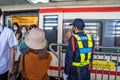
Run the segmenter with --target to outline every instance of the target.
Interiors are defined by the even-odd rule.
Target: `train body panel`
[[[87,28],[85,28],[85,31],[90,34],[94,36],[93,37],[95,40],[95,45],[98,46],[104,46],[113,47],[118,46],[114,43],[118,40],[115,39],[120,37],[120,33],[118,32],[120,27],[120,16],[118,16],[120,13],[120,6],[113,7],[107,6],[108,7],[103,6],[105,7],[81,7],[71,8],[67,7],[63,8],[46,8],[40,9],[40,14],[39,12],[40,18],[41,16],[43,20],[42,20],[44,24],[48,24],[46,25],[41,25],[40,28],[41,26],[44,30],[45,27],[52,27],[50,26],[58,27],[58,30],[63,30],[59,32],[57,36],[60,36],[56,39],[61,39],[57,42],[59,43],[59,41],[63,41],[61,42],[64,43],[67,41],[64,42],[65,35],[67,34],[67,31],[71,31],[72,28],[73,27],[68,24],[72,23],[73,19],[77,18],[81,18],[85,20],[85,24]],[[98,58],[95,54],[94,58],[99,60],[112,61],[116,61],[116,59],[117,57],[112,58],[112,60],[111,60],[110,56],[104,57],[104,55],[100,55]],[[61,75],[63,70],[62,70],[64,66],[64,61],[65,55],[66,54],[62,53],[61,66],[61,73],[60,73]],[[104,73],[106,75],[104,76],[101,74],[103,73],[102,69],[98,70],[99,74],[96,76],[103,76],[100,78],[108,79],[108,75]],[[110,72],[114,73],[109,75],[111,75],[110,80],[114,80],[114,76],[112,75],[115,75],[116,68]],[[114,52],[114,50],[104,49],[106,50],[102,50],[100,51]],[[119,69],[118,72],[118,77],[115,79],[118,80],[120,75],[119,74]],[[58,19],[63,19],[59,21],[63,21],[62,23],[58,21],[60,20]],[[49,20],[54,20],[53,22],[49,22]],[[58,67],[58,65],[57,63],[54,67]],[[59,72],[54,72],[54,74],[57,74]],[[107,72],[109,71],[105,70],[106,73],[109,73]],[[96,70],[91,71],[94,73],[95,71]],[[53,72],[49,72],[50,75]],[[57,16],[56,18],[52,16]],[[52,70],[56,70],[53,68],[52,68]],[[49,16],[47,19],[46,16]],[[58,25],[59,26],[54,26],[54,25]],[[61,26],[62,24],[62,29],[61,28],[60,24]],[[58,38],[62,36],[62,38]],[[118,29],[118,31],[115,30]],[[59,35],[60,33],[62,35]],[[120,62],[120,60],[117,61]],[[68,40],[67,38],[66,40]],[[99,51],[98,49],[97,51]],[[93,80],[93,76],[92,79]]]

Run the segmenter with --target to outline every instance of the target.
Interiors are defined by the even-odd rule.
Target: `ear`
[[[75,26],[75,30],[78,30],[77,26],[76,28]]]

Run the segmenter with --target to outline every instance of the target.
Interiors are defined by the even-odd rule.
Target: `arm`
[[[10,48],[10,62],[11,62],[9,71],[8,75],[10,78],[10,75],[14,73],[14,65],[15,59],[15,55],[14,51],[15,53],[14,47],[15,46],[11,47]]]
[[[71,37],[68,42],[67,48],[66,48],[65,61],[65,68],[64,73],[68,75],[70,72],[72,64],[73,58],[73,56],[74,52],[73,54],[72,42],[71,43],[72,38],[73,37]]]
[[[10,66],[8,76],[8,77],[12,76],[10,75],[14,73],[14,69],[15,55],[15,47],[18,43],[14,33],[11,31],[10,30],[8,37],[8,43],[10,50]]]

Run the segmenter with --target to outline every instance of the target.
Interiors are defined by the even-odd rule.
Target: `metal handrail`
[[[51,43],[49,46],[49,48],[57,58],[58,60],[58,80],[60,80],[60,76],[61,66],[60,67],[61,63],[60,65],[61,61],[61,55],[60,55],[62,50],[60,49],[62,49],[61,46],[66,46],[66,44],[56,43]],[[99,48],[100,50],[100,48],[103,49],[120,49],[120,47],[111,47],[99,46],[95,46],[95,49]],[[57,46],[57,52],[51,48],[53,47],[51,46]],[[111,55],[114,54],[115,56],[115,53],[105,52],[106,53],[110,53]],[[102,54],[104,52],[96,52],[94,53],[98,53]]]
[[[57,58],[59,58],[57,52],[52,49],[52,46],[57,46],[57,44],[55,43],[51,43],[49,46],[49,48]]]

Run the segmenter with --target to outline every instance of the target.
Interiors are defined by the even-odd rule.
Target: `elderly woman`
[[[51,54],[50,56],[50,52],[49,54],[46,49],[46,45],[47,41],[46,40],[44,31],[38,28],[34,28],[36,29],[33,29],[27,32],[25,36],[25,42],[29,48],[29,51],[28,52],[24,54],[24,57],[22,56],[20,56],[20,69],[21,71],[24,70],[24,78],[23,76],[24,80],[50,80],[48,75],[47,72],[48,69],[51,61],[52,59]],[[24,69],[22,67],[23,65],[24,64]],[[24,62],[23,60],[23,58],[24,58]],[[23,61],[24,63],[23,63],[22,62]]]

